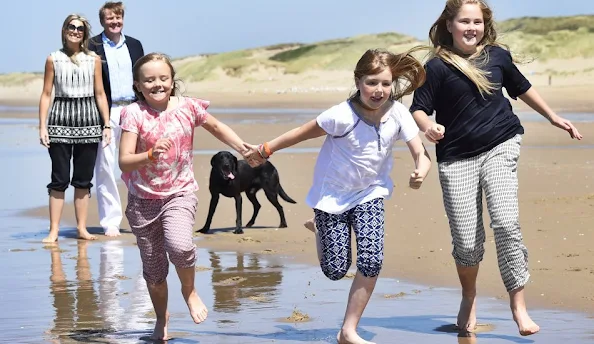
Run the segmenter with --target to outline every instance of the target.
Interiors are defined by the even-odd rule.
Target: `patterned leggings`
[[[129,194],[127,207],[125,213],[133,233],[136,237],[143,265],[143,275],[148,284],[158,284],[164,281],[168,274],[169,268],[168,253],[170,261],[178,268],[185,268],[194,267],[196,259],[196,247],[193,241],[193,228],[195,220],[195,214],[197,207],[197,198],[193,193],[172,195],[164,199],[142,199]]]
[[[463,266],[474,266],[483,260],[485,233],[482,214],[483,210],[482,195],[484,190],[493,231],[501,276],[507,291],[509,292],[525,285],[529,279],[527,250],[523,243],[519,220],[517,165],[520,154],[521,136],[517,134],[515,137],[478,156],[458,161],[442,163],[438,165],[440,183],[442,188],[444,205],[448,218],[454,247],[452,254],[457,264]]]
[[[365,277],[375,277],[379,275],[383,262],[384,234],[384,214],[383,199],[379,198],[361,204],[350,210],[340,214],[331,214],[315,209],[315,222],[320,238],[322,248],[321,267],[324,274],[331,280],[338,280],[344,277],[352,263],[351,244],[351,226],[356,236],[357,250],[357,268]]]

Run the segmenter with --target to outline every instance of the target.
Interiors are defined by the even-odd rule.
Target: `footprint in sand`
[[[384,294],[384,296],[383,297],[387,299],[401,298],[407,295],[406,293],[402,292],[395,294]]]
[[[292,313],[289,317],[281,319],[282,321],[287,322],[306,322],[311,320],[310,316],[307,314],[300,311],[296,309],[294,309]]]
[[[221,281],[219,282],[213,283],[213,285],[222,286],[227,286],[234,285],[238,284],[247,280],[247,278],[236,276]]]

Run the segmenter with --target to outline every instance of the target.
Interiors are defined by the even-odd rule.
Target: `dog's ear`
[[[210,161],[211,167],[214,167],[215,158],[219,155],[217,154],[213,155],[213,156]]]

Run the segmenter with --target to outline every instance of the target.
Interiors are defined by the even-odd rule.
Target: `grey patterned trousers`
[[[528,252],[524,245],[519,222],[518,189],[517,167],[520,154],[521,135],[517,135],[486,152],[474,157],[454,162],[438,163],[439,177],[443,194],[443,200],[451,231],[453,247],[452,255],[459,266],[473,266],[482,261],[484,252],[485,232],[483,221],[483,208],[482,195],[484,190],[496,246],[499,268],[504,285],[509,292],[525,285],[529,279],[528,264]]]

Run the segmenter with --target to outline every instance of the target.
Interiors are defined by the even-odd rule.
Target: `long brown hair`
[[[489,58],[488,54],[483,48],[488,45],[499,46],[507,49],[507,47],[497,41],[497,33],[493,17],[493,13],[485,0],[447,0],[445,7],[440,16],[432,26],[429,32],[429,38],[434,48],[433,55],[438,57],[449,64],[455,67],[469,78],[477,87],[481,95],[490,94],[502,86],[493,83],[487,79],[490,73],[482,69],[487,63]],[[478,44],[476,52],[467,58],[462,57],[454,47],[452,34],[447,30],[447,23],[452,22],[457,15],[461,8],[464,4],[475,4],[479,6],[483,14],[484,28],[484,36]]]
[[[171,96],[175,96],[179,91],[179,80],[175,79],[176,72],[168,56],[164,54],[160,53],[150,53],[137,60],[133,67],[133,80],[136,82],[140,82],[140,70],[143,65],[149,62],[156,61],[163,61],[168,65],[170,69],[173,82]],[[145,98],[141,92],[133,85],[133,90],[137,98],[137,99],[145,101]]]
[[[88,43],[91,36],[91,26],[87,19],[82,16],[78,14],[71,14],[67,16],[63,23],[61,34],[62,44],[62,49],[65,54],[69,56],[72,62],[78,65],[74,52],[70,50],[67,44],[66,35],[68,31],[68,26],[71,21],[75,20],[82,21],[84,28],[83,37],[80,44],[80,51],[88,55],[94,54],[88,48]]]
[[[362,77],[381,73],[384,69],[389,68],[392,75],[392,87],[391,100],[399,100],[404,96],[410,94],[424,83],[425,79],[425,70],[422,64],[414,57],[411,54],[424,47],[415,47],[403,53],[397,54],[385,50],[377,49],[371,49],[366,51],[359,60],[355,67],[354,74],[355,81],[362,78]],[[350,100],[360,104],[359,90],[348,98]]]

